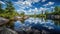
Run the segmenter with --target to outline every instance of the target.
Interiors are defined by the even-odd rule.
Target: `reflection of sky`
[[[15,31],[16,30],[18,30],[19,31],[22,26],[22,23],[20,21],[16,21],[14,24]]]
[[[60,0],[10,0],[8,1],[12,1],[16,10],[19,12],[22,12],[23,11],[27,14],[32,14],[36,11],[37,14],[41,13],[42,9],[43,11],[48,10],[49,10],[49,12],[56,6],[60,6]],[[1,0],[1,1],[1,3],[5,6],[5,3],[3,2],[2,1],[4,1],[6,0]]]
[[[16,21],[14,27],[15,27],[15,29],[17,29],[19,31],[20,29],[23,30],[23,29],[29,29],[29,27],[33,27],[33,26],[36,26],[37,27],[38,26],[38,27],[40,27],[39,25],[41,25],[43,27],[47,28],[47,29],[57,29],[57,28],[60,30],[58,26],[56,26],[52,20],[47,20],[47,21],[44,21],[44,18],[43,21],[40,18],[39,19],[37,18],[35,19],[34,18],[29,18],[29,19],[25,20],[24,24],[21,23],[20,21]],[[37,25],[37,26],[36,25]]]

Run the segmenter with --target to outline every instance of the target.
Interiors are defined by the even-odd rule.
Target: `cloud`
[[[42,0],[42,2],[48,1],[46,0]]]
[[[17,10],[18,13],[25,12],[23,9],[18,10],[20,9]]]
[[[42,7],[40,7],[40,11],[45,11],[46,9]]]
[[[41,0],[25,0],[28,1],[32,3],[39,2]]]
[[[48,6],[50,4],[45,4],[42,6]]]
[[[23,4],[31,6],[31,3],[39,2],[41,0],[24,0],[26,1],[22,0],[17,0],[19,1],[15,3],[19,4]]]
[[[23,4],[30,6],[31,6],[31,3],[27,1],[24,1]]]
[[[17,0],[20,1],[25,1],[23,0]]]
[[[27,14],[34,14],[35,10],[37,13],[38,9],[37,8],[33,9],[29,8],[32,7],[32,3],[39,2],[41,0],[24,0],[26,1],[21,0],[23,1],[19,0],[16,2],[15,1],[15,5],[17,5],[18,6],[20,10],[16,10],[19,12],[23,11]],[[28,10],[23,10],[27,8],[28,8],[30,9]]]
[[[31,9],[31,8],[28,10],[22,10],[24,9],[16,10],[21,13],[21,11],[24,11],[27,16],[27,14],[30,15],[36,13],[38,13],[39,10],[37,8]]]
[[[31,13],[38,12],[38,9],[37,8],[31,9],[31,8],[27,11]]]
[[[33,2],[39,2],[41,0],[33,0]]]
[[[56,8],[52,6],[51,6],[52,9]]]
[[[19,7],[19,9],[23,9],[23,10],[27,8],[30,8],[32,6],[30,2],[26,1],[22,2],[24,1],[17,1],[19,2],[15,2],[15,5]]]
[[[48,2],[49,5],[53,5],[55,3],[53,2]]]
[[[49,3],[42,5],[44,6],[53,5],[55,3],[53,2],[47,2]]]
[[[31,4],[31,2],[27,1],[18,1],[14,3],[18,5],[19,5],[20,8],[24,7],[22,8],[24,8],[33,6]]]
[[[41,1],[41,0],[26,0],[24,1],[24,0],[18,0],[18,1],[26,2],[26,3],[28,2],[29,3],[31,4],[31,3],[35,3]],[[28,1],[26,2],[26,1]]]
[[[45,11],[49,9],[50,8],[46,8],[40,7],[39,11],[40,10],[41,11]]]
[[[0,3],[5,4],[4,2],[0,1]]]
[[[42,10],[44,15],[46,10],[50,10],[50,8],[46,8],[40,7],[39,11],[41,12],[38,14],[42,13]]]
[[[40,14],[42,10],[44,11],[48,9],[48,8],[39,7],[41,8],[39,9],[35,7],[33,8],[35,9],[30,8],[33,7],[32,3],[38,2],[42,0],[26,0],[25,1],[21,0],[20,0],[14,3],[20,8],[18,11],[19,12],[24,11],[26,15],[27,14],[34,14],[35,12]],[[51,5],[53,3],[49,2],[45,5],[49,5],[50,4]],[[28,10],[23,10],[27,8],[28,8],[30,9]],[[47,0],[43,0],[41,1],[44,2]]]

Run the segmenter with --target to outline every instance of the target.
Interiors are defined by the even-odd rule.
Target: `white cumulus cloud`
[[[33,2],[39,2],[41,0],[33,0]]]
[[[42,2],[48,1],[46,0],[42,0]]]
[[[53,5],[55,3],[53,2],[47,2],[49,3],[42,5],[44,6]]]
[[[18,0],[20,1],[14,2],[18,5],[19,5],[20,8],[24,7],[23,8],[27,7],[31,7],[31,5],[32,7],[31,2],[27,1],[22,1]]]
[[[0,1],[0,3],[5,4],[4,2]]]
[[[24,1],[23,4],[30,6],[31,6],[31,3],[27,1]]]
[[[32,3],[41,1],[39,0],[25,0],[30,2]]]
[[[52,9],[56,8],[52,6],[51,6]]]
[[[41,7],[40,9],[36,8],[32,9],[28,7],[32,7],[32,3],[39,2],[39,1],[44,2],[47,0],[41,0],[43,1],[39,0],[28,0],[22,1],[24,0],[18,0],[16,3],[15,1],[16,5],[21,9],[17,11],[24,11],[26,15],[27,14],[34,14],[34,12],[38,13],[43,10],[44,11],[48,9]],[[29,8],[29,10],[24,10],[25,8]],[[47,4],[45,5],[51,4],[51,2],[50,2]]]
[[[55,3],[53,2],[48,2],[49,5],[53,5]]]
[[[46,8],[40,7],[39,11],[40,10],[41,11],[45,11],[49,9],[50,8]]]

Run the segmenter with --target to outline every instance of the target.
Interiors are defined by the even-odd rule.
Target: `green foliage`
[[[45,13],[46,15],[49,14],[49,11],[46,10]]]
[[[35,14],[33,15],[28,15],[31,17],[35,17],[33,18],[39,17],[37,18],[45,17],[45,14]]]
[[[2,8],[2,4],[0,2],[0,17],[2,17],[10,19],[14,17],[15,16],[20,15],[15,11],[15,7],[14,9],[13,5],[11,1],[7,1],[5,10],[3,9]]]
[[[58,6],[55,7],[55,12],[59,12],[60,11],[60,7]]]
[[[59,15],[60,15],[60,7],[58,6],[57,5],[54,9],[55,11],[50,14]]]
[[[6,4],[6,8],[4,9],[2,9],[2,4],[0,2],[0,17],[3,17],[8,19],[11,20],[16,16],[18,16],[20,15],[16,12],[14,7],[13,6],[12,2],[11,1],[7,1]],[[6,25],[13,27],[13,22],[10,21],[7,25],[6,23]]]
[[[20,16],[24,16],[25,14],[23,11],[20,15]]]
[[[56,11],[49,13],[46,11],[45,13],[46,15],[50,14],[55,15],[60,15],[60,6],[57,6],[53,9]]]
[[[6,11],[7,12],[13,13],[15,9],[13,6],[12,2],[10,1],[8,2],[7,2],[6,6],[7,4]]]
[[[2,8],[2,4],[0,2],[0,14],[5,12],[4,11]]]

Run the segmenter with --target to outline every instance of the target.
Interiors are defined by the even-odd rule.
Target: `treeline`
[[[48,12],[50,11],[46,11],[45,13],[46,15],[50,14],[55,15],[60,15],[60,6],[56,6],[54,9],[54,11],[51,11],[51,13]]]
[[[47,14],[48,16],[49,14],[52,15],[60,15],[60,6],[56,6],[50,13],[48,9],[47,11],[46,9],[45,14],[38,14],[30,15],[30,17],[40,17],[38,18],[43,17],[45,18]]]
[[[35,14],[33,15],[28,15],[31,17],[36,17],[34,18],[39,17],[37,18],[45,17],[45,14]]]
[[[16,11],[14,7],[12,2],[11,1],[7,1],[5,2],[6,6],[4,10],[2,7],[3,7],[1,2],[0,5],[0,17],[5,17],[3,18],[11,19],[15,16],[19,15]]]

